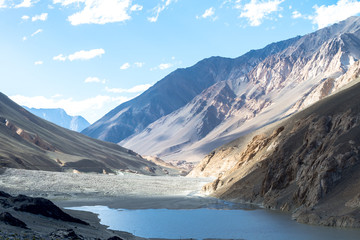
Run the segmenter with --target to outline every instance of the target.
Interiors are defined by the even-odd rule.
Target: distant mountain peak
[[[60,126],[74,131],[80,132],[87,127],[91,125],[90,124],[86,119],[81,116],[72,116],[68,115],[64,109],[60,108],[29,108],[24,106],[25,109],[29,111],[35,115]]]

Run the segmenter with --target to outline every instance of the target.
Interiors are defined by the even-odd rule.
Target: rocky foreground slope
[[[359,100],[360,92],[360,82],[319,102],[288,119],[259,130],[255,133],[245,136],[219,148],[211,153],[191,172],[189,176],[218,176],[215,181],[205,186],[203,189],[214,196],[229,200],[259,204],[268,208],[279,209],[292,212],[293,216],[298,222],[343,227],[360,227],[360,104]]]
[[[109,230],[104,226],[100,225],[95,215],[73,211],[71,214],[76,214],[82,217],[86,216],[88,223],[82,220],[74,217],[62,210],[50,201],[43,198],[34,198],[23,195],[13,196],[0,190],[0,239],[49,239],[53,240],[58,239],[76,239],[80,240],[91,239],[109,239],[113,240],[122,239],[138,239],[131,234],[123,232],[118,232]]]
[[[67,171],[76,170],[82,172],[90,172],[107,173],[115,171],[123,171],[136,172],[151,175],[162,175],[173,172],[175,170],[162,168],[144,159],[139,155],[130,150],[121,147],[115,144],[103,142],[63,128],[37,117],[12,101],[6,96],[0,93],[0,167],[53,171]]]

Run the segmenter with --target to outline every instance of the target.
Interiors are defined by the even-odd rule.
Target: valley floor
[[[212,198],[205,197],[200,191],[203,185],[213,180],[209,178],[192,178],[165,176],[147,176],[128,173],[116,175],[94,174],[81,174],[58,172],[36,171],[17,169],[5,169],[0,175],[0,189],[13,195],[22,194],[28,195],[34,197],[44,197],[63,207],[91,205],[105,205],[114,208],[137,209],[156,208],[183,209],[200,208],[212,204],[216,204],[219,200]]]
[[[214,198],[208,198],[200,193],[201,187],[205,184],[213,180],[208,178],[191,178],[163,176],[159,177],[139,175],[129,173],[125,174],[112,175],[98,174],[87,174],[64,172],[56,172],[36,171],[17,169],[0,169],[0,190],[8,193],[14,196],[21,194],[27,195],[33,197],[42,197],[51,200],[58,206],[62,207],[87,206],[103,205],[112,208],[135,209],[153,209],[157,208],[180,209],[191,209],[200,208],[217,204],[222,201]],[[15,211],[0,208],[0,211],[10,211],[11,214],[20,219],[27,219],[27,225],[36,232],[19,231],[8,225],[0,225],[0,239],[5,239],[4,236],[9,237],[5,232],[11,233],[10,236],[19,236],[12,239],[23,239],[35,237],[35,239],[45,239],[49,237],[49,233],[55,231],[59,228],[75,228],[70,224],[64,223],[45,218],[45,223],[43,218],[36,215],[28,214],[24,216]],[[91,227],[82,228],[82,226],[75,226],[76,232],[82,234],[82,236],[91,235],[92,237],[84,239],[100,238],[101,239],[108,239],[109,234],[113,233],[125,239],[139,239],[128,233],[110,231],[103,226],[99,224],[99,219],[92,213],[68,210],[64,210],[73,216],[78,217],[90,223]]]

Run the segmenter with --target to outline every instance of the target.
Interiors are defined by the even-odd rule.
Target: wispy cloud
[[[250,25],[253,26],[260,26],[264,19],[268,18],[271,13],[277,12],[281,10],[281,9],[279,5],[285,0],[273,0],[263,1],[255,0],[251,0],[251,1],[243,6],[240,5],[240,3],[237,3],[235,7],[242,10],[242,11],[239,17],[248,19]]]
[[[83,116],[90,122],[94,122],[104,114],[109,111],[116,106],[126,101],[130,100],[130,98],[122,96],[113,97],[104,95],[100,95],[93,97],[80,100],[76,100],[72,98],[64,98],[60,95],[53,97],[48,98],[43,96],[38,96],[30,97],[19,95],[10,96],[11,99],[20,105],[26,106],[31,108],[61,108],[65,110],[68,114],[73,115],[79,115]]]
[[[153,13],[154,13],[152,17],[148,17],[148,21],[153,22],[157,22],[159,16],[161,12],[165,10],[171,3],[176,2],[178,1],[176,0],[161,0],[161,3],[156,6],[156,7],[152,9]]]
[[[157,66],[149,69],[151,70],[149,71],[161,70],[165,70],[170,68],[174,66],[172,63],[162,63]]]
[[[89,77],[85,79],[84,82],[87,83],[100,83],[105,84],[106,82],[106,80],[105,79],[101,79],[97,77]]]
[[[292,14],[292,18],[297,19],[297,18],[301,18],[302,16],[302,14],[301,13],[297,11],[293,11]]]
[[[59,61],[63,61],[70,60],[68,61],[81,60],[89,60],[102,55],[105,54],[105,50],[101,48],[99,49],[94,49],[86,51],[87,50],[82,50],[69,55],[70,56],[66,56],[62,54],[60,54],[58,55],[53,57],[53,60]]]
[[[140,93],[145,91],[151,87],[153,85],[151,84],[144,84],[142,85],[138,85],[128,89],[118,88],[110,88],[106,87],[105,90],[110,93]]]
[[[315,9],[315,15],[310,18],[311,20],[312,18],[313,23],[317,25],[319,29],[340,21],[344,20],[351,16],[356,15],[360,13],[360,1],[352,0],[340,0],[335,4],[326,6],[326,5],[319,6],[315,5],[313,8]]]
[[[139,68],[143,67],[145,63],[143,62],[135,62],[132,64],[131,64],[128,62],[125,63],[121,66],[120,67],[121,70],[125,70],[131,67],[135,68]]]
[[[127,62],[128,63],[124,63],[120,68],[121,70],[125,70],[129,68],[130,68],[130,64]]]
[[[33,6],[33,2],[35,1],[27,0],[22,0],[24,1],[19,4],[14,6],[16,7],[14,8],[20,8],[24,7],[26,8],[31,7]]]
[[[20,18],[25,21],[30,19],[30,17],[26,15],[24,15]]]
[[[36,61],[35,60],[34,65],[42,65],[43,63],[43,61]]]
[[[130,8],[131,0],[108,0],[104,1],[94,0],[53,0],[53,3],[56,4],[60,3],[62,6],[66,6],[77,3],[79,7],[79,3],[82,3],[83,9],[80,11],[68,17],[68,21],[73,25],[88,24],[102,24],[118,22],[122,22],[127,20],[131,18],[127,11],[131,10]],[[135,10],[139,9],[139,5],[136,5]]]
[[[38,34],[44,31],[41,29],[39,29],[37,30],[30,35],[32,37],[33,37]],[[27,40],[27,39],[26,35],[24,38],[23,36],[23,41]]]
[[[143,62],[135,62],[134,65],[139,68],[143,67],[145,63]]]
[[[174,65],[170,63],[163,63],[161,64],[157,67],[161,70],[164,70],[172,67]]]
[[[53,60],[58,61],[66,61],[67,57],[62,54],[60,54],[58,55],[53,57]]]
[[[33,16],[32,19],[33,23],[35,21],[39,21],[37,20],[42,21],[46,21],[48,16],[48,13],[41,13],[43,14]]]
[[[131,6],[130,11],[142,11],[143,10],[143,6],[138,4],[133,4],[135,5]]]
[[[197,19],[201,19],[202,17],[202,19],[211,18],[212,20],[216,20],[217,18],[218,17],[214,17],[215,11],[216,10],[212,7],[208,8],[210,9],[206,9],[204,13],[200,16],[196,16]]]

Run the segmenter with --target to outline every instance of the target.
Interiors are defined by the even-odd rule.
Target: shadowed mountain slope
[[[75,170],[86,172],[111,172],[114,170],[131,171],[146,174],[164,174],[163,170],[156,165],[143,159],[137,154],[130,150],[121,147],[115,144],[105,142],[87,137],[81,134],[60,127],[44,120],[32,114],[12,101],[0,92],[0,167],[21,168],[26,169],[56,171]]]

